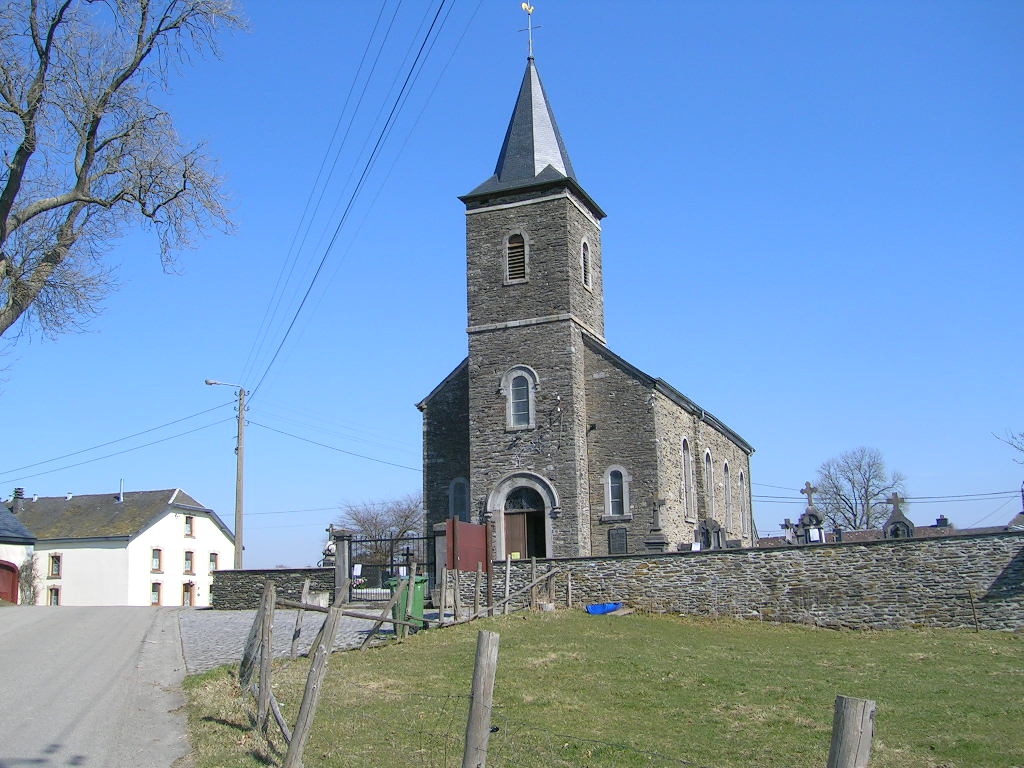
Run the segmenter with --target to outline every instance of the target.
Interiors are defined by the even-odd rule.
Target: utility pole
[[[204,384],[237,387],[238,407],[237,426],[236,459],[235,510],[234,532],[235,544],[233,568],[240,571],[243,567],[243,552],[244,548],[243,535],[244,457],[245,398],[247,393],[241,385],[233,384],[207,379]]]
[[[238,392],[238,411],[236,457],[235,517],[235,536],[234,569],[240,571],[243,567],[243,512],[244,474],[244,451],[245,401],[246,391],[240,386]]]

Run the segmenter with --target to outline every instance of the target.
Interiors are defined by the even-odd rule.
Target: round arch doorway
[[[509,492],[506,497],[503,512],[505,553],[513,558],[547,557],[547,536],[545,514],[545,503],[540,493],[532,487],[520,486]]]

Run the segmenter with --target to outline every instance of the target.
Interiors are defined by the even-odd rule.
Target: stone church
[[[752,530],[749,458],[754,449],[738,434],[666,382],[640,371],[606,347],[601,236],[603,211],[578,182],[531,55],[493,175],[460,199],[466,205],[468,356],[418,406],[423,415],[424,497],[428,527],[451,517],[474,523],[493,522],[495,557],[571,557],[752,546]]]

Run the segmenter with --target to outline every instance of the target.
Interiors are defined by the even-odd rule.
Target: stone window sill
[[[601,523],[615,523],[628,522],[633,520],[633,516],[630,514],[625,514],[623,515],[603,515],[599,518]]]

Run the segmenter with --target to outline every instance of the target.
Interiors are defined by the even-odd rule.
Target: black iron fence
[[[355,602],[366,601],[387,601],[392,593],[387,581],[407,576],[411,565],[415,563],[418,573],[430,577],[429,588],[433,586],[433,575],[435,571],[435,536],[421,537],[406,537],[387,539],[354,538],[348,541],[349,561],[352,565],[352,582],[350,588],[350,600]]]

